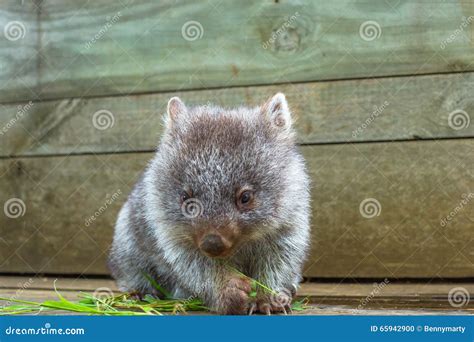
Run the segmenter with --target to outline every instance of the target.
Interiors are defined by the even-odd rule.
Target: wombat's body
[[[279,93],[261,107],[230,110],[206,106],[187,109],[178,98],[172,98],[168,105],[168,114],[165,119],[165,131],[155,156],[134,188],[118,217],[109,265],[121,290],[142,293],[157,293],[144,275],[153,276],[161,286],[172,292],[174,296],[184,298],[195,296],[203,299],[208,306],[220,313],[244,314],[255,309],[265,312],[282,311],[287,303],[282,303],[298,284],[309,241],[309,181],[302,158],[295,145],[290,113],[284,95]],[[245,274],[282,293],[274,298],[266,294],[259,294],[255,300],[247,296],[251,290],[248,280],[235,273],[226,265],[231,265]]]

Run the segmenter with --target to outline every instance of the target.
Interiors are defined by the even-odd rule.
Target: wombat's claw
[[[256,310],[257,309],[257,305],[254,301],[254,303],[250,303],[248,314],[248,315],[252,315]]]
[[[271,311],[269,307],[265,307],[264,310],[265,314],[269,316],[272,315]]]
[[[139,301],[143,300],[144,295],[141,292],[135,291],[128,293],[130,299],[134,300]]]
[[[260,312],[264,313],[266,315],[270,315],[272,314],[271,305],[266,303],[262,303],[264,304],[261,304],[259,310],[260,308]]]

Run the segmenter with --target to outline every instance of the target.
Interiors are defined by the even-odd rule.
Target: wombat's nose
[[[200,244],[200,248],[205,252],[211,256],[219,256],[225,251],[226,247],[222,239],[219,235],[214,234],[210,234],[210,235],[205,236]]]

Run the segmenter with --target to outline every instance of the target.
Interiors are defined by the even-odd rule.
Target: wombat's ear
[[[180,115],[186,114],[187,110],[186,106],[185,105],[181,100],[179,97],[172,97],[169,101],[167,107],[167,113],[170,123],[175,122]]]
[[[272,124],[279,128],[283,129],[287,129],[291,127],[292,122],[291,118],[291,114],[284,93],[277,93],[271,98],[263,105],[263,111]]]

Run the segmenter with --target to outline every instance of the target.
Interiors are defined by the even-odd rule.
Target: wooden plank
[[[0,28],[1,32],[0,47],[0,100],[31,99],[39,99],[40,90],[38,86],[38,62],[39,64],[38,52],[40,48],[38,40],[39,34],[37,18],[38,12],[39,1],[36,0],[32,1],[3,1],[0,11]]]
[[[37,275],[26,276],[12,275],[4,275],[0,277],[0,288],[7,289],[49,290],[53,289],[55,284],[58,289],[62,291],[94,291],[99,288],[107,288],[114,292],[118,291],[115,281],[110,278],[95,278],[73,277],[66,278],[64,277],[57,277]]]
[[[372,282],[320,282],[308,281],[300,284],[298,295],[303,297],[307,296],[317,298],[364,298],[374,293],[374,289],[377,288],[376,295],[380,298],[386,297],[389,298],[397,297],[403,299],[418,297],[429,298],[427,297],[447,298],[449,291],[456,287],[461,287],[470,293],[474,293],[474,282],[438,282],[434,283],[426,281],[399,282],[388,279],[380,279]],[[109,278],[62,277],[42,276],[33,275],[29,276],[9,275],[0,276],[0,288],[9,289],[42,290],[50,290],[54,288],[54,283],[62,291],[94,291],[99,288],[107,288],[114,292],[118,291],[115,281]]]
[[[474,251],[472,201],[465,195],[472,193],[474,157],[472,153],[474,140],[458,139],[440,142],[436,141],[307,146],[302,146],[313,180],[313,235],[312,252],[305,269],[305,276],[312,277],[357,278],[474,277]],[[26,209],[23,216],[12,218],[0,214],[0,272],[107,274],[105,261],[117,212],[151,155],[151,153],[24,158],[0,160],[0,204],[12,198],[22,199]],[[364,218],[359,210],[360,205],[366,198],[374,198],[380,203],[381,213],[373,218]],[[454,211],[458,212],[444,225],[440,222]],[[97,216],[95,221],[88,220],[93,215]]]
[[[315,314],[348,314],[352,315],[381,314],[421,314],[425,315],[448,314],[473,314],[474,305],[471,301],[457,308],[450,305],[448,292],[455,288],[461,287],[470,293],[474,292],[474,285],[470,283],[443,283],[439,284],[421,283],[401,283],[386,281],[386,285],[381,288],[380,284],[357,283],[303,283],[298,292],[298,296],[308,298],[311,303],[309,308],[302,312],[295,312],[294,314],[310,315]],[[9,284],[14,286],[0,288],[0,297],[37,301],[52,300],[56,299],[56,294],[53,289],[53,278],[37,278],[0,276],[1,285]],[[109,290],[116,291],[115,285],[108,279],[80,279],[60,278],[56,280],[56,285],[62,295],[70,300],[77,300],[78,292],[90,292],[99,291],[102,295],[107,294]],[[0,301],[0,305],[5,304]]]
[[[78,2],[74,0],[43,0],[40,13],[41,27],[41,51],[37,67],[32,73],[40,87],[40,99],[76,97],[218,87],[396,75],[402,75],[473,70],[472,59],[474,48],[471,38],[472,29],[470,16],[474,15],[474,7],[470,1],[453,1],[438,3],[434,6],[429,2],[392,2],[343,0],[338,2],[316,1],[222,1],[218,3],[191,3],[183,1],[124,1]],[[0,93],[0,101],[27,100],[31,98],[10,91]]]
[[[227,107],[259,105],[276,92],[283,91],[287,96],[296,118],[299,142],[303,144],[354,141],[401,140],[464,137],[474,137],[474,124],[468,124],[467,120],[474,121],[474,101],[471,95],[474,91],[474,73],[327,82],[290,84],[278,86],[245,87],[211,90],[177,92],[188,105],[203,105],[210,102]],[[0,156],[42,155],[99,152],[149,151],[154,149],[162,130],[161,120],[167,101],[173,94],[154,94],[84,99],[73,99],[26,103],[0,107]],[[94,116],[98,112],[104,119],[110,118],[110,128],[102,130],[96,128]],[[455,126],[452,117],[466,120],[465,126]],[[420,97],[420,88],[426,95]]]
[[[357,297],[364,298],[373,293],[375,287],[381,289],[377,293],[377,297],[389,297],[410,298],[414,296],[433,297],[447,297],[450,290],[454,287],[461,287],[465,289],[470,293],[474,293],[474,282],[461,282],[451,283],[447,282],[435,283],[418,281],[412,282],[399,282],[388,279],[371,282],[347,283],[340,282],[338,283],[331,282],[327,283],[309,282],[302,283],[300,287],[299,293],[303,296],[336,297]],[[386,285],[383,284],[385,281]]]
[[[407,307],[394,300],[388,305],[372,305],[359,309],[354,302],[343,302],[339,301],[335,304],[316,304],[310,303],[305,311],[294,311],[292,315],[383,315],[463,315],[472,314],[472,309],[466,308],[455,309],[448,307],[434,308],[427,303],[425,306],[418,304],[418,307]],[[48,300],[57,300],[57,296],[55,292],[51,290],[29,290],[20,292],[10,289],[0,289],[0,297],[12,298],[12,297],[23,300],[41,302]],[[56,315],[81,315],[80,313],[57,311],[42,311],[41,316]],[[67,299],[71,301],[78,301],[78,293],[70,291],[61,291],[61,294]],[[209,315],[209,312],[189,312],[188,315]],[[4,301],[0,301],[0,306],[10,304]]]

